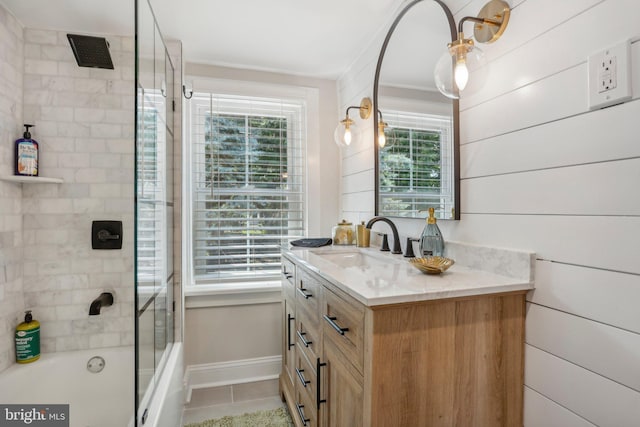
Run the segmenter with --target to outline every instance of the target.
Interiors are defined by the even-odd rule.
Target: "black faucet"
[[[394,239],[393,249],[390,253],[397,254],[402,254],[401,247],[398,232],[396,227],[394,223],[389,219],[385,217],[374,217],[366,224],[366,228],[371,229],[372,225],[377,222],[380,221],[386,222],[390,227],[392,231]]]
[[[89,315],[100,315],[101,307],[105,306],[110,306],[113,304],[114,300],[112,293],[106,292],[100,295],[99,297],[92,301],[90,306]]]

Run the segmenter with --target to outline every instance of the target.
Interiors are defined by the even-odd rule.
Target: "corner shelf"
[[[23,183],[46,184],[50,183],[55,184],[59,184],[64,182],[64,180],[59,178],[52,178],[36,176],[17,176],[13,175],[11,176],[0,176],[0,180],[19,183]]]

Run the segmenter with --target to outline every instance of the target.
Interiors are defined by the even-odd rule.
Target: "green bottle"
[[[427,223],[422,233],[420,240],[420,253],[422,257],[437,256],[444,256],[444,241],[436,221],[434,208],[428,208],[429,216],[427,219]]]
[[[17,326],[15,335],[16,355],[16,363],[23,364],[34,362],[40,358],[40,324],[37,320],[33,320],[31,311],[26,311],[24,321]]]

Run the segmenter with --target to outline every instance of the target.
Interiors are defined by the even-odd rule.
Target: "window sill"
[[[216,307],[278,303],[281,302],[281,281],[270,281],[268,282],[257,282],[238,284],[196,285],[185,288],[185,309],[196,308]]]

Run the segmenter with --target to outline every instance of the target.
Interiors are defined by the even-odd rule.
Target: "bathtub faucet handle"
[[[110,230],[102,229],[98,231],[98,235],[97,236],[99,240],[103,242],[109,240],[117,240],[121,237],[117,234],[111,234]]]

